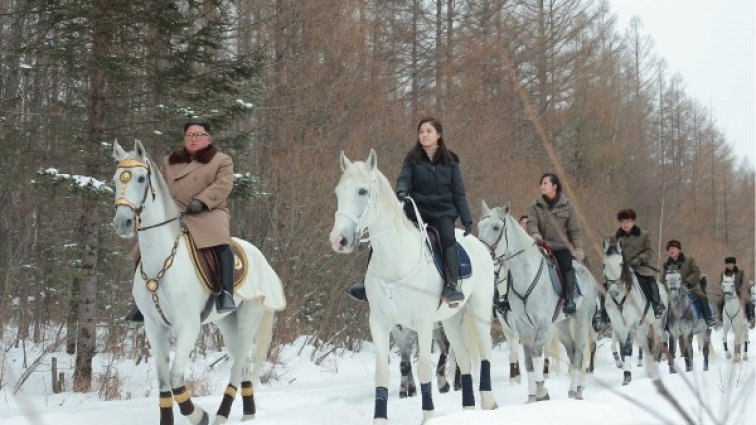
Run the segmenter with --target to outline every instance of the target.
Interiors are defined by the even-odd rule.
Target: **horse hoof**
[[[208,425],[209,423],[209,417],[207,413],[203,409],[201,418],[197,423],[197,425]]]
[[[623,375],[623,384],[621,385],[628,385],[631,381],[631,374],[629,371],[625,371]]]
[[[568,393],[568,398],[571,399],[577,399],[577,391],[570,390]]]
[[[686,366],[685,372],[691,372],[693,370],[692,367],[688,366]],[[703,369],[707,369],[706,367]]]
[[[549,397],[548,391],[544,396],[540,397],[536,397],[536,401],[543,401],[550,400],[550,395]]]
[[[249,414],[247,415],[243,415],[241,420],[242,422],[249,421],[255,419],[255,414]]]
[[[408,393],[405,391],[403,390],[399,392],[399,395],[400,399],[403,399],[408,397]]]
[[[448,382],[446,382],[443,386],[439,387],[439,392],[441,393],[445,393],[449,392],[450,388],[450,386]]]
[[[577,388],[576,395],[576,399],[581,400],[583,400],[583,389],[585,389],[581,386],[578,386]]]
[[[726,352],[725,355],[726,359],[731,359],[732,356],[730,352]]]
[[[670,366],[669,369],[669,373],[672,374],[676,374],[677,372],[677,371],[674,367]]]
[[[549,374],[548,372],[544,372],[543,375],[544,378],[549,378]]]
[[[623,362],[619,361],[615,363],[616,367],[622,369],[624,365]]]
[[[526,404],[535,403],[537,400],[535,395],[529,395],[527,400],[526,403]]]
[[[415,397],[417,394],[417,390],[414,388],[413,388],[408,392],[408,396],[411,397]]]
[[[227,422],[228,418],[221,415],[216,415],[216,416],[213,422],[213,425],[223,425]]]

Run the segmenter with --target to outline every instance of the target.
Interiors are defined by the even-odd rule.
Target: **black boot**
[[[456,244],[445,248],[446,283],[442,293],[442,298],[444,298],[451,308],[457,307],[458,303],[464,300],[464,295],[460,288],[458,258]]]
[[[716,327],[716,320],[712,317],[712,313],[707,297],[703,296],[704,297],[696,297],[707,325],[707,327],[711,329]]]
[[[233,298],[234,255],[230,246],[226,244],[214,247],[218,256],[220,264],[220,270],[222,290],[216,296],[216,309],[219,314],[236,310],[236,307]]]
[[[357,281],[352,284],[347,290],[347,294],[351,296],[354,299],[358,301],[367,301],[365,287],[363,281]]]
[[[654,279],[653,281],[650,282],[649,288],[649,292],[651,297],[651,301],[653,305],[654,314],[656,319],[660,319],[663,315],[665,310],[665,307],[661,301],[660,296],[659,290],[659,286]]]
[[[574,289],[576,286],[576,278],[574,270],[570,270],[564,274],[566,298],[563,307],[563,312],[566,314],[574,314],[576,310],[576,306],[573,298],[574,294]]]
[[[746,306],[746,315],[747,319],[750,324],[750,328],[753,329],[756,323],[755,316],[755,305],[752,303],[748,303]]]
[[[137,306],[135,304],[127,314],[124,318],[124,320],[135,322],[140,322],[138,323],[144,322],[144,317]]]
[[[499,295],[496,304],[497,309],[502,315],[506,316],[511,309],[508,298],[508,286],[503,295]]]
[[[602,326],[610,323],[608,315],[605,308],[605,302],[606,296],[599,293],[599,306],[596,311],[592,320],[592,324],[595,331],[598,332],[601,330]]]

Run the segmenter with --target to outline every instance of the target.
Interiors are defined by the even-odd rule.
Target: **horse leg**
[[[414,337],[417,335],[409,329],[404,328],[394,327],[392,334],[398,347],[401,359],[400,364],[400,369],[401,377],[400,382],[399,397],[404,398],[415,395],[416,391],[414,387],[414,378],[412,372],[411,358],[412,344]]]
[[[543,369],[544,359],[542,346],[539,347],[533,350],[533,354],[532,361],[534,370],[533,371],[534,379],[536,388],[535,391],[535,395],[536,401],[540,401],[549,400],[550,398],[544,382]]]
[[[671,374],[677,373],[674,363],[674,360],[676,352],[676,341],[674,337],[670,334],[666,343],[666,352],[668,364],[669,372]]]
[[[418,325],[417,333],[418,349],[418,379],[420,383],[423,418],[422,424],[433,417],[434,411],[434,407],[432,398],[431,383],[433,375],[433,368],[431,351],[432,349],[432,335],[433,323],[428,323],[427,326]]]
[[[527,374],[528,388],[528,397],[526,403],[531,403],[536,402],[536,383],[535,379],[533,359],[532,354],[532,350],[529,345],[525,344],[524,343],[523,348],[525,358],[524,361]]]
[[[254,393],[253,382],[257,382],[261,373],[262,368],[268,357],[268,353],[272,340],[272,331],[275,312],[271,311],[264,311],[260,320],[254,339],[254,357],[250,351],[250,357],[245,363],[245,368],[243,369],[241,387],[242,394],[243,412],[242,421],[250,420],[254,418],[256,413],[256,408],[254,398]],[[249,367],[250,363],[254,366],[250,369]]]
[[[703,368],[704,372],[709,370],[709,355],[711,335],[711,329],[707,329],[704,334],[703,351],[704,363]]]
[[[387,410],[389,375],[388,366],[390,341],[389,341],[392,325],[382,322],[376,315],[371,313],[369,319],[369,325],[376,355],[375,376],[375,384],[374,425],[383,424],[387,424]]]
[[[633,336],[632,331],[627,335],[625,342],[621,346],[624,366],[623,377],[623,385],[628,385],[631,381],[632,357],[632,346]]]
[[[436,371],[436,376],[438,388],[440,393],[447,393],[450,389],[450,385],[446,377],[446,366],[449,349],[449,343],[443,330],[442,326],[434,326],[433,335],[434,340],[439,347],[440,353]]]
[[[151,354],[155,360],[156,364],[156,371],[158,379],[159,389],[160,425],[174,425],[173,402],[170,380],[170,360],[169,356],[170,350],[169,329],[160,324],[152,323],[149,318],[145,318],[145,332],[151,347]]]
[[[216,322],[223,336],[227,350],[233,362],[231,367],[228,384],[224,392],[224,396],[217,411],[213,425],[221,425],[227,422],[240,383],[244,374],[251,375],[249,366],[251,362],[249,358],[251,347],[262,321],[263,310],[254,301],[247,301],[240,304],[236,312],[225,316]],[[242,387],[242,397],[246,398],[245,421],[250,419],[255,415],[252,381],[248,379]],[[258,342],[264,345],[269,342],[262,340]]]
[[[685,346],[685,358],[686,372],[692,371],[693,365],[693,352],[692,348],[693,336],[691,333],[684,342]]]
[[[471,371],[471,362],[465,341],[465,337],[462,333],[462,319],[460,313],[445,320],[443,323],[446,334],[454,351],[458,366],[460,370],[462,389],[462,399],[463,409],[467,410],[475,408],[475,400],[473,391]]]
[[[464,320],[470,333],[474,343],[477,342],[477,347],[480,354],[480,362],[479,391],[481,399],[481,408],[485,410],[492,410],[497,408],[498,406],[492,394],[490,363],[492,342],[490,332],[491,322],[483,320],[477,320],[474,314],[470,313]],[[481,307],[485,309],[490,308],[487,303]]]
[[[619,337],[616,332],[612,332],[612,337],[611,348],[613,357],[615,361],[616,368],[623,368],[623,363],[620,354],[621,347],[618,346],[622,345],[619,342]]]
[[[637,363],[637,367],[642,367],[643,365],[644,354],[644,350],[642,345],[639,345],[638,348],[638,354]]]
[[[725,355],[726,359],[730,359],[732,356],[728,349],[728,335],[730,328],[730,321],[726,319],[723,322],[722,338]]]
[[[559,338],[567,353],[569,365],[568,373],[570,377],[570,386],[568,392],[568,397],[572,399],[577,399],[577,391],[579,371],[582,365],[582,351],[578,354],[577,349],[577,345],[573,339],[573,334],[570,328],[571,319],[559,322],[555,325],[558,330]],[[576,364],[579,358],[581,364]]]
[[[184,385],[184,372],[189,356],[195,345],[200,328],[199,316],[195,318],[186,316],[186,321],[179,326],[174,327],[176,338],[174,353],[174,358],[170,373],[171,385],[174,399],[179,406],[180,412],[194,425],[207,425],[209,422],[208,414],[200,407],[194,405],[187,390]]]

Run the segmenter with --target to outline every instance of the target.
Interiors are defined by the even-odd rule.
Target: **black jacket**
[[[472,224],[472,220],[469,207],[466,198],[464,184],[462,179],[457,156],[453,154],[454,160],[450,163],[432,162],[424,154],[421,160],[408,160],[404,162],[402,170],[397,180],[396,189],[397,193],[406,192],[414,199],[423,218],[435,218],[448,217],[454,219],[460,217],[463,224],[467,223]]]

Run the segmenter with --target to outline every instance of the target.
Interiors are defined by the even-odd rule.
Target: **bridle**
[[[145,203],[150,192],[154,201],[156,196],[151,177],[151,165],[149,161],[143,161],[132,159],[117,160],[117,167],[125,169],[119,174],[120,188],[120,194],[115,201],[115,207],[122,206],[126,206],[135,212],[135,228],[139,232],[159,227],[174,221],[179,220],[183,217],[184,213],[180,213],[175,217],[156,224],[144,227],[141,226],[141,213],[144,209]],[[166,324],[170,326],[171,322],[168,320],[159,304],[159,298],[157,292],[160,281],[173,263],[179,243],[180,239],[184,232],[179,230],[169,255],[163,262],[163,266],[154,278],[149,278],[143,269],[143,262],[139,261],[139,269],[140,275],[145,282],[146,288],[151,294],[151,298],[159,314]],[[147,172],[147,184],[145,187],[141,202],[138,206],[129,201],[125,196],[126,189],[132,178],[131,168],[144,168]]]
[[[367,230],[367,227],[363,225],[363,221],[367,215],[371,207],[373,207],[377,204],[378,192],[377,188],[378,180],[375,171],[373,171],[370,186],[368,193],[368,198],[364,208],[357,216],[338,210],[334,213],[336,217],[343,216],[350,220],[356,225],[353,236],[354,236],[355,244],[369,240],[370,239],[363,239],[364,235]]]
[[[175,217],[156,224],[144,227],[141,226],[141,212],[142,212],[149,193],[151,193],[153,202],[156,196],[151,176],[151,165],[149,161],[142,161],[134,159],[126,159],[117,161],[117,167],[126,169],[119,174],[120,188],[120,194],[115,201],[115,207],[122,206],[126,206],[135,212],[135,229],[139,232],[158,227],[180,219],[184,214],[180,213]],[[141,202],[138,206],[131,202],[125,197],[126,189],[132,178],[131,168],[144,168],[147,172],[147,184],[145,187]]]

